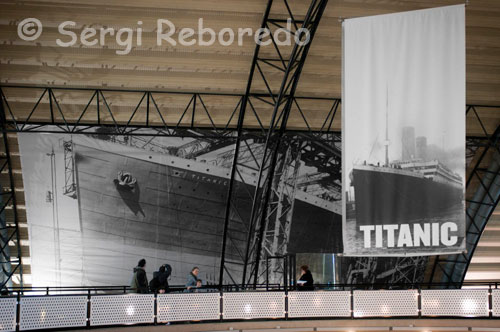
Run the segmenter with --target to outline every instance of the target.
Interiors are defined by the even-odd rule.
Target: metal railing
[[[237,285],[225,285],[222,290],[217,286],[207,285],[186,293],[185,286],[171,286],[168,293],[134,294],[128,286],[82,287],[50,287],[10,288],[9,295],[0,297],[0,331],[75,327],[114,326],[137,324],[155,324],[169,322],[204,321],[230,321],[244,319],[277,319],[332,318],[380,318],[467,317],[490,319],[500,318],[500,290],[497,282],[464,283],[462,289],[441,289],[445,284],[423,284],[411,286],[407,284],[390,285],[356,284],[315,285],[315,291],[301,291],[281,285],[261,285],[256,288]]]
[[[368,283],[364,284],[352,283],[339,284],[341,283],[314,284],[313,291],[330,290],[381,290],[430,289],[460,289],[475,288],[500,289],[500,282],[495,281],[476,282],[448,283],[450,282],[435,283]],[[134,291],[129,285],[116,285],[114,286],[50,286],[28,287],[7,287],[2,291],[1,296],[20,295],[57,295],[64,294],[68,295],[77,294],[119,294],[134,293]],[[209,292],[228,292],[251,291],[296,291],[301,289],[298,285],[288,285],[268,283],[255,285],[252,283],[247,285],[235,284],[222,285],[222,289],[219,285],[205,285],[194,289],[198,291]],[[186,291],[186,286],[182,285],[170,285],[167,293],[177,293]],[[150,293],[155,294],[152,290]]]

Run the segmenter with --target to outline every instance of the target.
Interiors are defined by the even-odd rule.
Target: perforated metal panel
[[[500,289],[493,289],[492,292],[492,315],[496,317],[499,317],[500,315]]]
[[[220,318],[220,297],[219,293],[187,293],[183,294],[160,294],[157,298],[157,321],[162,322],[200,320],[216,320]]]
[[[81,327],[86,326],[87,312],[87,296],[33,296],[31,297],[22,297],[20,303],[20,329],[24,330],[71,327]]]
[[[351,313],[350,298],[350,291],[296,291],[288,293],[288,317],[349,317]]]
[[[479,290],[467,289],[462,289],[460,290],[422,290],[422,315],[429,316],[465,316],[469,317],[488,316],[488,290],[484,289]]]
[[[281,318],[285,316],[285,296],[284,292],[250,292],[246,293],[225,293],[223,296],[223,319],[244,319],[267,318]]]
[[[354,291],[354,317],[393,316],[418,316],[418,290],[375,290],[373,291]]]
[[[0,298],[0,332],[9,331],[15,331],[16,326],[17,298],[10,298],[4,297],[6,298]]]
[[[91,301],[91,326],[104,325],[108,325],[150,323],[154,323],[154,295],[150,294],[126,294],[122,295],[114,295],[92,296]]]

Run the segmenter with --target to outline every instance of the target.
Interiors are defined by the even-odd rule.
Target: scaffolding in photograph
[[[63,141],[64,160],[65,172],[65,184],[63,188],[63,194],[69,197],[76,199],[77,197],[77,189],[75,171],[75,162],[73,150],[73,143],[71,139],[67,141]]]

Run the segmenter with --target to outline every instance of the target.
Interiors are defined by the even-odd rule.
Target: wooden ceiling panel
[[[202,1],[198,0],[148,0],[136,3],[113,0],[104,3],[99,0],[30,0],[22,2],[8,0],[3,2],[0,18],[0,83],[84,87],[97,87],[198,92],[244,93],[255,45],[251,37],[244,37],[242,45],[223,46],[217,43],[211,46],[156,45],[156,20],[161,18],[171,20],[177,28],[188,27],[196,28],[199,17],[204,18],[204,25],[217,31],[223,28],[257,28],[260,24],[267,1],[217,0]],[[389,13],[463,3],[458,0],[330,0],[328,4],[306,61],[296,94],[300,96],[341,97],[341,18],[348,18]],[[472,0],[466,8],[467,40],[467,102],[477,104],[500,105],[500,2],[493,0]],[[56,39],[61,37],[57,30],[58,23],[71,19],[77,23],[75,30],[78,34],[83,27],[112,27],[116,29],[124,27],[136,28],[138,19],[142,21],[142,45],[133,47],[128,55],[117,55],[116,51],[125,48],[117,44],[115,37],[105,36],[105,46],[84,46],[78,43],[74,46],[64,48],[56,45]],[[17,23],[24,18],[35,16],[45,24],[42,36],[34,43],[21,40],[17,35]],[[307,9],[308,2],[300,0],[289,0],[290,6],[297,18],[303,17]],[[262,81],[256,80],[253,85],[255,92],[266,92],[266,87]],[[276,72],[268,76],[273,85],[279,86],[280,75]],[[261,49],[263,56],[273,56],[273,46],[268,46]],[[282,51],[284,58],[290,53],[290,49]],[[276,7],[274,13],[285,9]],[[173,37],[178,37],[179,29]]]

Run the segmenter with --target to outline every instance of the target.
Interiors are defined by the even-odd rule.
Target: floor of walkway
[[[205,332],[228,331],[251,332],[270,332],[274,331],[287,332],[317,331],[352,332],[379,332],[383,331],[398,332],[433,332],[437,331],[454,332],[472,331],[477,332],[500,332],[500,319],[471,319],[367,319],[345,320],[286,320],[230,322],[218,323],[176,323],[168,325],[119,327],[92,329],[89,331],[98,332],[109,332],[115,329],[119,329],[119,331],[132,332],[164,331],[167,332]]]

